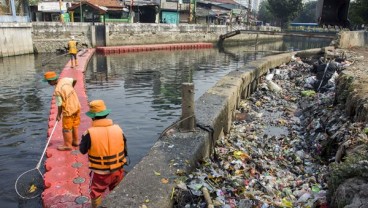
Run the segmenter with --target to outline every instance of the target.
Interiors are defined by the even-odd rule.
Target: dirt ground
[[[359,47],[361,48],[356,48],[344,49],[345,52],[346,50],[347,60],[354,62],[352,64],[347,70],[353,72],[357,80],[362,83],[368,83],[368,78],[367,80],[368,74],[368,47]]]

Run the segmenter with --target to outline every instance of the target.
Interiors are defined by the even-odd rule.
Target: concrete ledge
[[[368,31],[341,31],[338,35],[338,43],[339,43],[338,47],[340,48],[344,48],[359,47],[368,45]]]
[[[32,28],[32,23],[24,22],[26,23],[17,22],[19,23],[9,22],[0,22],[0,28]]]
[[[278,66],[291,60],[292,53],[287,53],[268,57],[252,62],[241,70],[231,72],[218,82],[195,102],[195,112],[197,125],[202,128],[197,128],[195,132],[185,133],[178,132],[174,127],[168,131],[166,135],[160,138],[151,149],[146,157],[129,172],[119,186],[104,199],[103,206],[112,207],[138,207],[144,203],[150,208],[154,207],[161,208],[172,207],[172,196],[175,185],[175,180],[183,174],[190,172],[194,168],[197,161],[205,157],[209,156],[214,141],[222,134],[228,132],[240,97],[245,97],[255,90],[258,82],[259,78],[265,74],[269,68]],[[161,181],[163,178],[168,179],[168,183]]]

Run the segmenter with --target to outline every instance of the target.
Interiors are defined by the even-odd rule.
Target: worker
[[[77,81],[72,78],[67,77],[59,79],[57,73],[53,71],[49,71],[44,74],[44,81],[47,81],[50,85],[55,86],[54,94],[57,107],[58,110],[56,120],[60,121],[62,116],[62,131],[64,142],[64,144],[57,147],[57,149],[61,151],[65,151],[72,150],[72,146],[79,147],[78,132],[78,127],[80,123],[80,112],[81,106],[76,92],[74,88]]]
[[[127,156],[125,135],[119,125],[114,124],[112,120],[106,118],[112,110],[107,109],[103,100],[94,100],[89,103],[90,110],[85,114],[92,119],[92,126],[82,135],[82,139],[79,148],[81,153],[85,155],[88,151],[89,165],[91,172],[90,194],[91,202],[93,208],[98,207],[102,202],[102,194],[107,190],[112,191],[120,182],[124,176],[124,171],[123,167],[126,163],[126,156]]]
[[[76,66],[78,66],[77,54],[78,50],[77,47],[78,43],[79,42],[75,41],[75,37],[73,36],[71,36],[71,39],[68,43],[68,52],[70,55],[71,67],[74,68]]]

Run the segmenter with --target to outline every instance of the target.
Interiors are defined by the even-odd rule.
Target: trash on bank
[[[327,207],[327,180],[328,166],[320,160],[330,161],[332,154],[328,143],[347,138],[350,133],[359,131],[349,129],[357,128],[351,126],[338,108],[333,108],[334,99],[335,79],[344,68],[343,64],[332,61],[326,63],[319,60],[303,60],[298,57],[294,57],[293,61],[270,71],[259,84],[258,89],[249,98],[240,101],[235,119],[228,135],[218,139],[215,143],[215,158],[202,161],[198,168],[183,180],[176,190],[175,207],[206,207],[210,198],[214,207],[229,208],[240,207],[244,208],[309,207]],[[182,183],[186,184],[187,189],[185,189]],[[352,63],[345,60],[347,64]],[[365,134],[368,130],[364,129]]]

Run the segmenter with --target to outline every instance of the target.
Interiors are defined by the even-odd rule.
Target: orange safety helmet
[[[56,72],[52,71],[49,71],[44,73],[44,77],[43,81],[47,82],[48,81],[57,80],[58,78],[58,74],[57,76]]]

